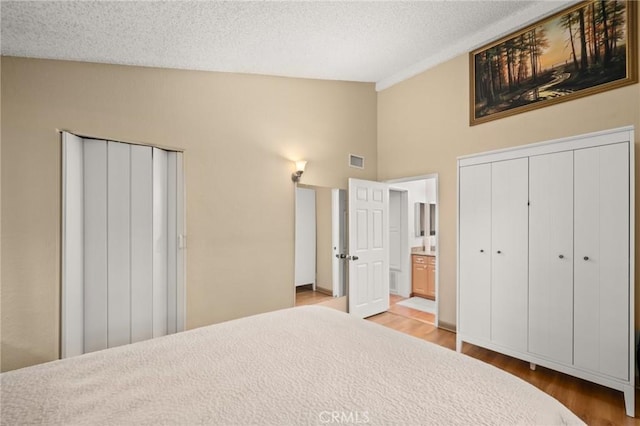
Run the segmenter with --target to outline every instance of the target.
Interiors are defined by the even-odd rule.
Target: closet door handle
[[[588,256],[584,256],[583,260],[584,259],[586,261],[590,260],[589,259],[589,257]]]
[[[559,256],[560,259],[563,259],[564,257],[563,253],[562,255],[561,253]]]
[[[496,252],[499,254],[503,253],[499,250]]]
[[[479,252],[484,253],[484,250],[482,249],[479,250],[481,251]]]

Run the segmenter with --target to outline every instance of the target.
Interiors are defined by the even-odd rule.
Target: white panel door
[[[105,349],[109,347],[108,340],[108,263],[107,232],[108,228],[107,213],[107,141],[101,140],[84,140],[84,165],[85,169],[84,180],[84,284],[85,291],[84,304],[84,353]]]
[[[131,214],[131,178],[130,145],[111,141],[107,145],[107,272],[108,347],[112,347],[130,343],[131,317],[131,288],[130,284],[131,274],[131,261],[130,257],[131,241]]]
[[[628,305],[629,287],[629,144],[623,143],[575,151],[575,274],[574,362],[577,367],[585,368],[628,381],[629,351],[629,309]]]
[[[295,279],[295,286],[299,286],[309,284],[314,284],[315,291],[316,269],[316,205],[315,190],[311,189],[296,187],[295,208],[295,267],[294,271]]]
[[[529,161],[529,199],[530,203],[529,212],[529,351],[547,358],[567,364],[572,364],[573,348],[573,180],[573,151],[562,152],[531,157]]]
[[[353,179],[349,179],[349,275],[349,312],[354,315],[363,318],[386,311],[389,307],[389,221],[388,217],[389,203],[389,194],[388,185],[376,182]]]
[[[135,342],[153,338],[153,324],[152,320],[153,312],[153,239],[153,175],[152,148],[147,146],[131,145],[131,341]]]
[[[491,326],[491,338],[494,343],[522,351],[527,350],[528,245],[528,157],[492,163],[491,179],[492,183],[492,251]]]
[[[459,284],[460,288],[459,303],[459,332],[464,335],[489,340],[490,336],[491,276],[491,163],[460,168],[459,197],[459,231],[460,235],[459,248]]]

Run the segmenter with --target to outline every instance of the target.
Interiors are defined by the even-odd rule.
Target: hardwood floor
[[[640,425],[640,419],[627,417],[625,413],[623,393],[614,390],[538,366],[535,371],[530,370],[529,363],[478,347],[464,343],[462,353],[488,363],[519,377],[537,387],[560,401],[590,426],[613,425],[627,426]],[[437,328],[433,324],[433,319],[425,318],[422,311],[395,305],[402,297],[391,295],[389,311],[367,318],[368,320],[390,328],[439,345],[455,351],[456,333]],[[296,305],[320,303],[331,297],[306,289],[296,293]],[[636,409],[640,411],[640,392],[636,391]]]
[[[306,305],[315,304],[331,300],[334,298],[330,295],[315,291],[313,291],[311,285],[304,285],[296,288],[296,295],[295,306],[299,306]]]
[[[435,324],[435,314],[425,312],[397,304],[399,302],[407,299],[397,295],[390,294],[390,307],[388,311],[405,317],[410,318],[427,323],[432,325]]]
[[[590,426],[609,425],[640,425],[640,419],[632,418],[625,415],[623,392],[617,391],[538,366],[535,371],[530,370],[529,363],[494,352],[464,343],[462,353],[488,363],[519,377],[537,387],[560,401]],[[421,321],[409,318],[390,312],[385,312],[368,318],[368,320],[427,341],[455,350],[455,333],[447,331]],[[640,400],[638,391],[636,391],[636,407],[640,407]]]

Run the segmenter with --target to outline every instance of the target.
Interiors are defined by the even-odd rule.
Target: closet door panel
[[[102,140],[84,140],[84,264],[85,262],[84,281],[85,294],[84,301],[84,353],[108,348],[108,310],[107,279],[108,275],[107,222],[107,142]]]
[[[491,338],[494,343],[522,351],[527,350],[528,259],[528,158],[517,159],[492,163],[492,261],[491,272],[492,276],[491,299]]]
[[[131,152],[131,341],[135,342],[148,339],[153,337],[153,311],[152,307],[153,283],[153,193],[152,148],[138,145],[131,145]]]
[[[167,152],[157,148],[153,148],[153,333],[154,337],[167,335],[167,225],[168,221],[167,214]]]
[[[178,244],[177,235],[177,152],[168,152],[167,155],[167,333],[170,334],[177,332],[177,262],[176,264]]]
[[[629,156],[627,144],[614,144],[606,146],[575,151],[575,282],[574,361],[576,366],[593,370],[628,381],[629,349],[629,303]]]
[[[108,142],[108,164],[107,169],[108,175],[107,202],[108,218],[107,240],[108,256],[108,346],[112,347],[130,343],[131,321],[130,314],[131,310],[130,285],[131,270],[130,247],[131,232],[130,213],[131,209],[130,148],[128,144],[113,142]]]
[[[573,178],[573,151],[530,157],[529,202],[529,351],[547,358],[571,365],[573,354]]]
[[[491,260],[491,163],[460,168],[459,205],[459,225],[460,245],[459,249],[460,263],[459,277],[460,293],[459,297],[460,311],[460,332],[466,335],[489,340],[490,336],[490,328]]]
[[[185,206],[184,182],[183,153],[177,151],[176,156],[177,167],[176,186],[176,230],[178,242],[177,243],[176,278],[177,282],[176,301],[176,323],[177,331],[184,331],[186,326],[185,321],[186,302],[185,298],[186,294],[185,285],[185,272],[184,249],[186,229],[184,204]]]
[[[61,301],[61,357],[66,358],[84,353],[84,207],[84,162],[83,158],[84,144],[81,138],[63,131],[62,138],[63,149],[62,156],[62,228]]]

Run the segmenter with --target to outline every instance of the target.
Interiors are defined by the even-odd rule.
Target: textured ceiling
[[[568,1],[385,1],[381,2],[345,1],[324,2],[318,1],[168,1],[3,1],[1,5],[1,51],[3,55],[187,69],[250,73],[323,79],[374,82],[383,88],[474,47],[565,5]]]

